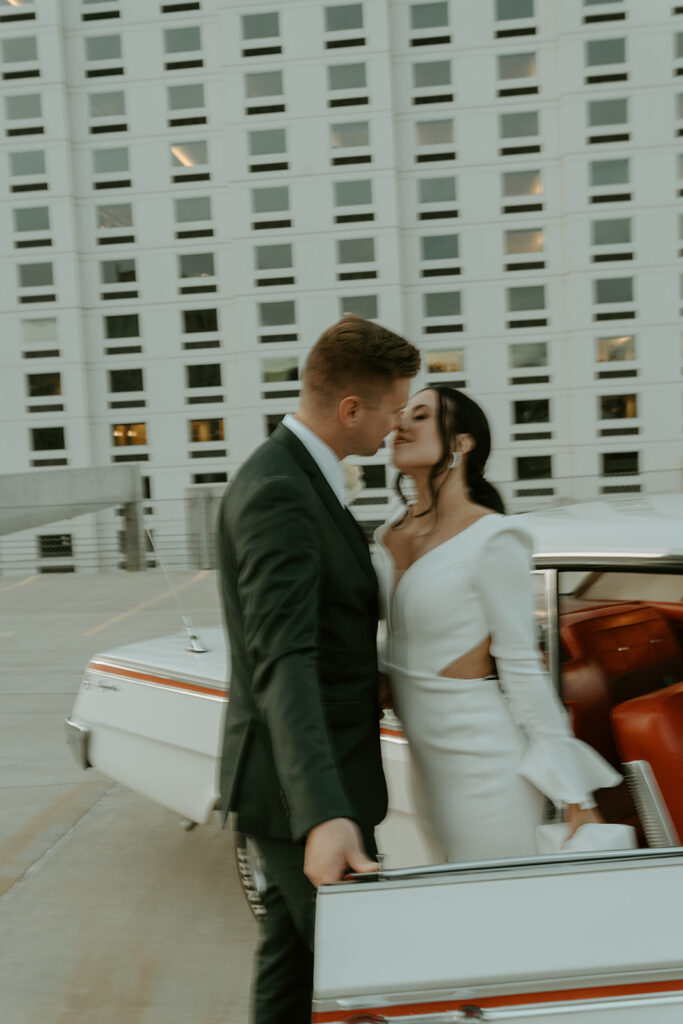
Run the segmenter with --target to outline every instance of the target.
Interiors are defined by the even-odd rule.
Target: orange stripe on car
[[[92,661],[87,669],[112,675],[121,676],[146,682],[150,682],[176,689],[227,698],[227,690],[210,687],[144,673],[134,670]]]

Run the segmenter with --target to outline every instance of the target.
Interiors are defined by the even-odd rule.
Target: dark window
[[[190,365],[186,366],[187,388],[221,387],[221,368],[220,364],[201,364],[199,365]]]
[[[104,261],[100,263],[101,277],[102,284],[113,284],[136,281],[136,275],[135,260],[131,259]]]
[[[283,419],[285,413],[272,413],[266,415],[264,419],[265,425],[266,435],[270,436]]]
[[[140,367],[131,369],[109,370],[109,392],[126,392],[141,391],[144,389],[143,376],[143,371]]]
[[[639,473],[639,452],[614,452],[602,454],[602,476],[623,475],[634,475]]]
[[[63,427],[44,427],[31,429],[32,450],[36,451],[55,450],[60,450],[65,448],[65,432]]]
[[[224,422],[222,418],[217,419],[193,420],[189,422],[190,434],[190,441],[196,443],[224,441]]]
[[[137,314],[107,316],[104,318],[105,324],[105,335],[107,339],[134,337],[140,337],[139,322],[139,318]]]
[[[52,558],[73,557],[73,543],[71,534],[57,534],[55,535],[43,535],[37,537],[38,545],[38,553],[40,558]]]
[[[544,479],[552,477],[552,457],[549,455],[541,455],[537,456],[526,456],[515,458],[516,468],[516,480],[525,480]]]
[[[212,473],[201,473],[192,475],[192,483],[195,484],[227,483],[227,472],[214,472]]]
[[[383,465],[364,465],[362,468],[364,487],[369,488],[384,488],[386,485],[386,467]]]
[[[534,423],[544,423],[549,422],[550,414],[549,399],[534,399],[532,400],[523,400],[514,402],[514,421],[517,424]]]
[[[217,309],[194,309],[194,310],[183,310],[183,333],[189,333],[210,332],[218,330]]]
[[[59,372],[33,374],[27,375],[27,392],[30,397],[40,397],[57,395],[61,395],[61,381]]]

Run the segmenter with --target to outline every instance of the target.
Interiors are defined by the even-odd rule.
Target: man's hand
[[[368,857],[364,848],[360,831],[354,822],[346,818],[336,818],[325,821],[314,827],[308,834],[305,845],[304,873],[315,887],[342,881],[348,868],[357,873],[369,873],[379,870],[379,864]]]

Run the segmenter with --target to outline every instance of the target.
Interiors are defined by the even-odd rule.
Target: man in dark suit
[[[373,829],[386,814],[387,796],[380,756],[376,645],[377,586],[364,535],[345,505],[341,459],[349,455],[372,455],[396,424],[419,364],[419,353],[410,343],[377,324],[348,315],[324,332],[306,360],[299,411],[285,420],[241,468],[223,498],[218,529],[220,588],[231,653],[231,682],[221,770],[221,792],[225,815],[233,811],[235,827],[250,836],[264,864],[266,877],[265,906],[253,994],[253,1024],[309,1024],[311,1016],[313,927],[315,886],[340,881],[347,871],[376,871]]]

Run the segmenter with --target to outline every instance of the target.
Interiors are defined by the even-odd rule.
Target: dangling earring
[[[462,459],[462,453],[456,450],[451,453],[451,458],[448,464],[448,470],[456,468],[461,465]]]

